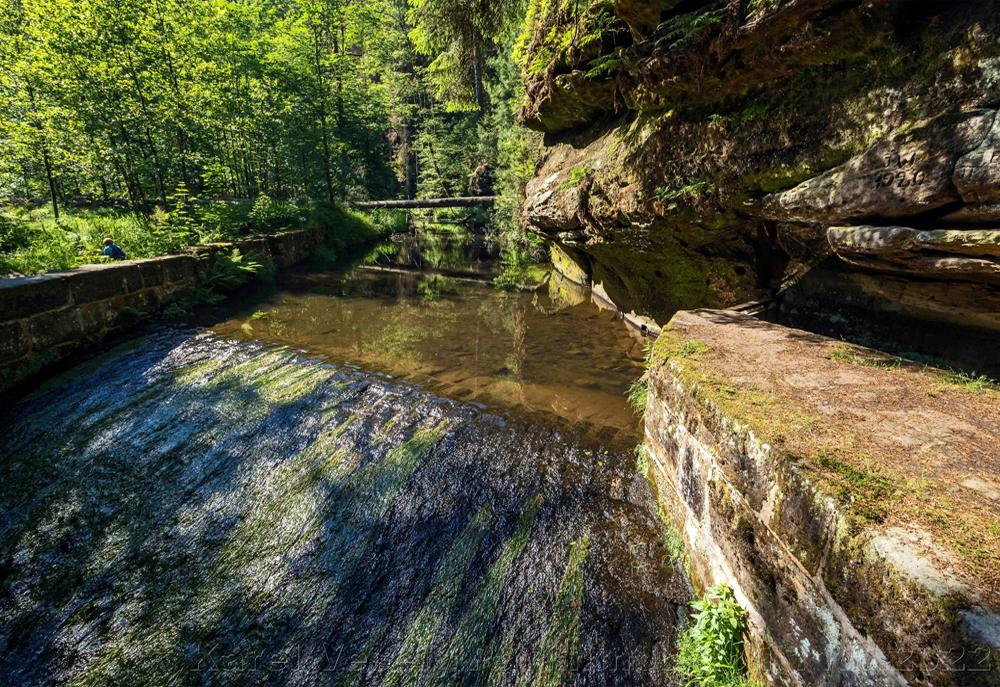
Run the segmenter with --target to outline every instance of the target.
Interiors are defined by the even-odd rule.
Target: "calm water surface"
[[[229,337],[278,343],[329,357],[332,362],[353,364],[411,381],[452,399],[477,402],[539,417],[559,418],[574,424],[581,433],[603,440],[638,438],[638,421],[624,399],[629,384],[642,374],[643,342],[630,334],[613,313],[593,305],[589,292],[554,276],[534,292],[507,292],[494,289],[488,281],[442,275],[440,271],[490,273],[494,268],[481,246],[455,240],[445,249],[433,249],[436,260],[428,259],[428,246],[410,240],[391,243],[374,251],[368,262],[347,271],[287,273],[280,278],[278,291],[250,309],[211,327],[216,333]]]

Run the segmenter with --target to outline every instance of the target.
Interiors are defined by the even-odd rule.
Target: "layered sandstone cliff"
[[[777,292],[788,316],[821,316],[828,323],[846,319],[841,311],[887,313],[981,333],[1000,330],[1000,13],[995,2],[910,2],[899,0],[592,1],[579,3],[533,2],[533,30],[525,46],[526,98],[520,115],[525,125],[545,132],[545,158],[527,189],[525,222],[552,241],[561,261],[571,260],[622,309],[665,321],[679,308],[733,305]]]

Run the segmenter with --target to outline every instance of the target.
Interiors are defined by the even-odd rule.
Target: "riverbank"
[[[331,248],[341,249],[400,231],[406,226],[405,212],[389,210],[364,212],[311,201],[275,201],[262,194],[256,200],[202,201],[188,197],[179,199],[166,208],[154,207],[147,212],[138,212],[122,207],[83,206],[62,208],[58,220],[49,205],[11,206],[0,210],[0,278],[32,275],[110,262],[102,253],[103,237],[112,237],[130,259],[151,258],[174,254],[194,246],[240,241],[250,237],[299,230],[324,230]]]
[[[387,236],[395,227],[394,223],[364,221],[355,214],[341,211],[341,224],[246,237],[236,241],[193,246],[176,255],[82,266],[72,270],[0,280],[0,394],[7,391],[43,371],[112,337],[126,333],[161,312],[179,316],[191,308],[220,299],[222,294],[254,278],[268,277],[276,269],[283,269],[310,259],[330,263],[346,250]]]
[[[1000,390],[988,380],[945,371],[731,311],[702,310],[675,314],[652,350],[645,427],[651,478],[671,520],[686,543],[689,573],[697,586],[730,585],[751,617],[754,663],[775,685],[840,684],[861,687],[895,685],[984,687],[1000,681],[1000,544],[1000,485],[996,484],[1000,457]]]

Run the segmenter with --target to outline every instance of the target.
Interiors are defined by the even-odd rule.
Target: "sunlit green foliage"
[[[269,271],[270,266],[257,256],[242,254],[237,248],[228,253],[223,253],[207,258],[208,266],[200,280],[177,300],[164,309],[164,316],[173,319],[178,319],[188,314],[196,307],[215,304],[223,300],[226,293]]]
[[[472,3],[461,0],[410,0],[410,19],[413,26],[410,36],[418,52],[434,58],[427,68],[428,79],[434,88],[436,97],[451,109],[460,110],[476,109],[482,114],[486,113],[487,99],[484,81],[487,58],[505,43],[523,12],[523,0],[482,0]]]
[[[629,387],[626,393],[626,397],[630,405],[636,414],[641,414],[645,412],[646,407],[648,400],[648,379],[646,375],[635,380]]]
[[[405,214],[397,210],[353,211],[323,203],[276,201],[262,195],[254,202],[229,202],[177,203],[175,210],[167,211],[157,207],[149,216],[115,208],[71,208],[63,211],[58,221],[54,220],[51,205],[13,209],[0,213],[0,276],[11,274],[29,274],[66,269],[107,260],[101,253],[102,237],[112,237],[129,258],[144,258],[177,252],[191,245],[232,241],[248,235],[301,228],[322,227],[326,229],[326,248],[341,253],[346,247],[386,236],[405,229]]]
[[[720,584],[709,589],[701,599],[691,602],[695,612],[692,622],[680,636],[676,670],[684,684],[699,687],[754,687],[754,683],[748,679],[743,647],[746,628],[746,613],[736,600],[730,587]]]
[[[358,198],[484,194],[519,185],[506,180],[532,174],[535,165],[521,150],[513,117],[520,74],[511,67],[510,45],[524,8],[521,2],[488,2],[469,7],[453,0],[369,0],[345,3],[332,0],[217,0],[140,2],[136,0],[0,0],[0,200],[5,204],[0,232],[0,273],[34,273],[100,259],[99,239],[108,234],[123,243],[129,257],[163,254],[192,244],[228,240],[251,231],[277,231],[311,224],[315,207]],[[513,218],[519,201],[514,193],[502,213]]]
[[[126,197],[134,204],[167,201],[181,183],[198,196],[254,197],[261,193],[277,198],[307,194],[319,198],[386,191],[394,183],[384,137],[394,96],[393,81],[372,78],[386,71],[385,56],[367,53],[367,44],[401,28],[392,24],[391,0],[345,3],[316,0],[235,3],[224,0],[138,2],[134,0],[4,0],[0,37],[0,196],[47,197],[63,203],[73,196]]]

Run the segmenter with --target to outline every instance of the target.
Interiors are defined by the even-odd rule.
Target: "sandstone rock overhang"
[[[527,187],[522,219],[534,232],[574,253],[591,281],[602,283],[618,307],[664,322],[678,309],[721,307],[776,296],[782,303],[807,273],[824,283],[825,303],[817,303],[808,288],[791,296],[800,304],[811,301],[818,317],[879,320],[887,311],[926,329],[954,323],[984,330],[997,330],[998,265],[996,233],[1000,219],[1000,1],[911,3],[904,0],[741,2],[705,2],[585,3],[577,14],[555,11],[533,15],[524,74],[526,99],[522,113],[525,123],[546,133],[540,165]],[[947,246],[933,241],[911,245],[906,254],[870,256],[827,241],[829,227],[868,228],[908,227],[914,231],[953,232]],[[979,254],[953,249],[970,239],[979,242]]]
[[[1000,391],[984,380],[926,367],[817,335],[765,322],[734,311],[679,312],[664,329],[652,355],[645,429],[653,480],[686,540],[693,579],[702,586],[727,581],[750,611],[759,661],[776,684],[911,685],[994,685],[1000,677]]]

